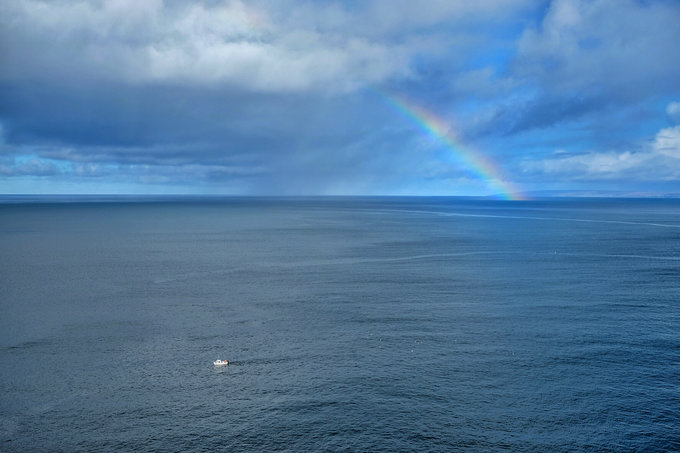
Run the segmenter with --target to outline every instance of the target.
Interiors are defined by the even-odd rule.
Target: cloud
[[[503,101],[486,106],[488,122],[478,126],[477,134],[515,134],[534,129],[551,127],[586,119],[595,127],[614,110],[633,107],[650,99],[676,94],[680,89],[680,80],[677,69],[680,65],[680,54],[670,50],[675,42],[680,42],[680,6],[675,2],[638,2],[631,0],[554,0],[537,26],[527,26],[517,40],[515,54],[508,64],[507,74],[501,80],[512,89]]]
[[[492,108],[486,123],[482,124],[477,134],[485,135],[492,132],[499,135],[509,135],[539,128],[547,128],[582,117],[597,110],[601,111],[608,107],[608,101],[599,96],[591,95],[558,94],[554,95],[544,94],[544,95],[525,100],[515,99],[508,103],[499,105]]]
[[[665,155],[676,159],[680,159],[680,126],[674,126],[676,127],[667,128],[662,130],[657,134],[653,143],[653,152]],[[677,163],[680,167],[680,162]]]
[[[412,77],[412,60],[419,55],[447,50],[440,25],[447,24],[455,32],[456,25],[485,24],[516,15],[527,8],[528,0],[485,0],[477,2],[452,2],[433,0],[416,5],[406,0],[377,0],[358,3],[282,1],[278,2],[237,0],[181,2],[114,0],[75,0],[52,2],[41,0],[6,0],[1,7],[4,66],[0,74],[6,79],[54,77],[121,81],[128,83],[168,83],[191,85],[225,85],[261,92],[278,92],[316,90],[341,92],[394,79]]]
[[[680,179],[680,126],[670,127],[659,131],[652,142],[645,145],[643,149],[636,152],[631,151],[615,152],[617,151],[583,153],[565,156],[563,151],[557,152],[554,157],[538,160],[525,160],[522,165],[523,169],[526,173],[549,175],[563,179],[578,180],[619,180],[632,179],[638,181],[651,181],[664,180],[671,181]]]
[[[565,138],[564,131],[570,129],[575,132],[566,140],[579,141],[586,136],[591,145],[611,147],[615,138],[628,135],[632,129],[659,119],[658,111],[649,107],[650,103],[677,96],[680,89],[680,53],[671,51],[675,42],[680,42],[680,3],[664,1],[639,2],[632,0],[553,0],[534,22],[526,22],[511,47],[505,41],[482,51],[488,53],[495,49],[498,58],[483,66],[470,68],[450,74],[450,97],[440,93],[439,97],[459,104],[457,115],[469,140],[497,137],[506,141],[516,137],[526,143],[530,137],[552,135]],[[667,118],[676,125],[675,115],[668,106]],[[561,148],[573,143],[562,143]]]
[[[272,92],[334,87],[341,91],[357,84],[378,82],[388,77],[408,75],[409,58],[415,50],[407,44],[394,44],[347,34],[337,34],[317,30],[311,22],[288,29],[285,23],[270,22],[267,11],[237,0],[223,2],[175,3],[156,1],[133,2],[128,0],[46,2],[35,0],[8,0],[0,10],[6,19],[3,24],[4,56],[8,64],[3,71],[4,78],[49,77],[113,80],[131,83],[225,84],[258,91]],[[26,54],[22,50],[30,46],[33,52]]]
[[[473,2],[390,0],[343,1],[269,0],[206,0],[187,2],[175,0],[4,0],[0,5],[0,130],[3,175],[8,179],[42,174],[45,181],[65,180],[114,183],[198,186],[247,193],[400,193],[407,190],[455,192],[456,183],[473,193],[474,181],[463,181],[467,169],[447,159],[433,142],[424,147],[422,131],[372,98],[365,86],[401,93],[456,124],[463,139],[497,163],[513,180],[525,177],[542,183],[553,178],[615,178],[626,175],[631,181],[673,177],[676,163],[674,129],[660,129],[677,125],[680,55],[672,50],[679,37],[680,5],[673,1],[481,0]],[[554,148],[567,150],[563,155],[549,155]],[[665,114],[658,109],[659,102],[667,106]]]
[[[680,54],[670,51],[669,44],[680,40],[680,31],[677,26],[680,15],[680,6],[674,2],[638,2],[631,0],[554,0],[539,27],[526,29],[518,41],[516,58],[513,64],[513,70],[516,75],[541,82],[543,88],[550,91],[578,92],[596,90],[621,98],[635,98],[653,92],[678,89],[677,68],[680,64]]]
[[[667,105],[666,112],[667,116],[670,122],[674,124],[680,123],[680,102],[675,101],[671,102]]]
[[[0,175],[7,177],[18,176],[53,176],[61,173],[58,167],[52,162],[37,158],[33,158],[29,159],[24,159],[10,163],[0,163]]]

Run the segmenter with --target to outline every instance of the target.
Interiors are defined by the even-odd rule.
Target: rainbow
[[[405,99],[376,89],[370,90],[375,93],[391,107],[407,118],[411,120],[429,135],[441,142],[463,162],[466,167],[495,191],[500,193],[503,198],[509,200],[525,200],[526,198],[521,191],[508,181],[503,179],[497,165],[488,158],[468,146],[464,146],[455,135],[450,125],[432,113]]]

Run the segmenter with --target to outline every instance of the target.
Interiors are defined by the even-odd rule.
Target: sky
[[[680,195],[680,0],[344,0],[201,0],[3,0],[0,4],[0,194],[399,195],[489,196],[519,200],[542,194],[619,194],[633,196]]]

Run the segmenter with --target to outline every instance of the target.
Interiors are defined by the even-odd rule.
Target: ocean
[[[484,199],[371,197],[343,198],[3,198],[0,206],[0,452],[143,451],[680,451],[680,199],[552,199],[516,202]],[[230,360],[229,366],[213,367],[215,359]]]

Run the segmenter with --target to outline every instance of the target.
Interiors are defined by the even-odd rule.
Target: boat
[[[222,366],[227,365],[230,363],[226,360],[216,360],[212,363],[216,366]]]

